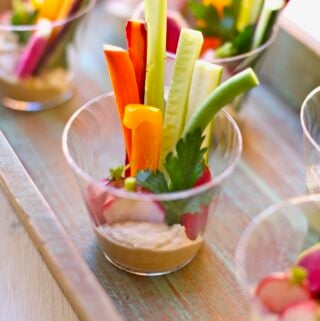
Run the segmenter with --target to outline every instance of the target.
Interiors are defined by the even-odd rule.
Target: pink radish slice
[[[176,53],[178,43],[180,34],[182,28],[187,27],[187,24],[183,17],[177,12],[172,10],[168,10],[167,19],[167,35],[166,46],[166,50],[171,53]]]
[[[194,240],[198,237],[199,234],[204,232],[207,223],[209,210],[209,206],[205,205],[200,208],[199,213],[186,213],[182,215],[181,223],[185,227],[186,233],[189,239]],[[195,184],[195,187],[206,183],[212,180],[210,169],[206,167],[202,175],[197,181]]]
[[[38,29],[31,38],[28,43],[21,57],[19,64],[18,64],[16,73],[19,78],[26,78],[32,75],[47,46],[49,37],[50,37],[52,30],[50,21],[46,19],[40,19],[38,23]]]
[[[300,257],[298,261],[297,265],[304,268],[308,271],[308,275],[309,287],[311,294],[315,297],[320,297],[320,246],[319,244],[304,252]]]
[[[289,305],[304,301],[311,299],[311,296],[308,289],[307,285],[301,285],[293,284],[288,273],[277,273],[268,276],[261,281],[258,286],[256,290],[255,295],[260,302],[272,313],[282,313]]]
[[[208,215],[208,206],[203,206],[200,212],[200,213],[195,214],[189,213],[183,215],[182,218],[182,225],[185,227],[186,233],[189,239],[194,240],[198,237],[198,235],[204,232],[207,223]]]
[[[90,213],[94,221],[97,225],[105,224],[106,222],[103,213],[102,209],[104,205],[108,198],[108,194],[103,185],[104,185],[113,184],[107,180],[102,180],[102,185],[93,183],[88,186],[86,194],[86,203],[88,207]]]
[[[135,200],[123,198],[114,197],[107,201],[103,206],[103,214],[107,223],[111,225],[111,224],[128,221],[138,222],[142,222],[163,223],[165,220],[165,213],[162,209],[160,205],[153,201],[145,201]]]
[[[280,317],[280,321],[318,321],[319,319],[319,314],[320,310],[319,306],[315,301],[311,300],[310,300],[288,306],[283,312]]]

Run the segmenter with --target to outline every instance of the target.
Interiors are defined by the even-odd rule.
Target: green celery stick
[[[147,24],[147,67],[145,87],[145,99],[144,104],[160,108],[163,114],[164,108],[164,89],[165,69],[166,47],[166,18],[167,0],[145,0],[145,16]]]
[[[162,164],[167,154],[174,149],[184,129],[189,94],[194,66],[195,62],[199,56],[203,41],[203,37],[201,32],[190,29],[182,28],[180,36],[173,70],[173,74],[169,90],[163,126],[163,137],[160,155],[160,164]]]
[[[193,115],[187,124],[183,133],[183,137],[188,133],[192,133],[195,129],[200,128],[204,131],[215,115],[220,109],[229,103],[240,94],[245,92],[258,85],[259,81],[255,73],[251,68],[247,68],[223,82],[221,85],[217,87],[203,103]]]
[[[246,27],[255,23],[258,17],[261,10],[263,4],[263,0],[241,0],[237,19],[236,23],[236,27],[239,32],[243,32]]]
[[[266,0],[260,16],[254,33],[252,45],[252,49],[258,48],[261,45],[269,38],[271,32],[278,15],[285,4],[285,0]]]
[[[201,60],[197,60],[195,64],[194,69],[189,97],[187,114],[186,119],[186,124],[190,120],[192,116],[202,104],[205,100],[213,91],[216,87],[220,85],[221,80],[223,71],[223,67],[218,65],[206,62]],[[207,163],[209,157],[210,147],[212,139],[212,133],[213,121],[211,121],[207,127],[204,133],[205,137],[202,147],[208,148],[204,156]]]

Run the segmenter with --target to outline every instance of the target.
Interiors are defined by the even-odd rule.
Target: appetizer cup
[[[310,192],[320,192],[320,87],[317,87],[306,97],[302,105],[300,117],[304,135],[304,154],[305,162],[306,180],[306,184]]]
[[[205,183],[188,190],[178,192],[162,194],[152,194],[143,190],[132,192],[116,188],[105,179],[108,174],[109,169],[122,163],[125,158],[125,148],[113,92],[94,99],[78,110],[67,123],[63,135],[63,150],[68,163],[77,175],[81,190],[91,218],[92,225],[100,245],[107,259],[116,266],[129,272],[141,275],[162,275],[179,269],[192,260],[201,246],[208,219],[212,219],[224,182],[233,171],[239,159],[242,149],[242,140],[240,132],[234,120],[224,111],[217,114],[214,121],[211,149],[211,157],[208,165],[211,171],[212,178]],[[173,217],[178,218],[178,224],[169,223]]]
[[[70,8],[70,14],[65,18],[53,22],[47,18],[39,18],[36,24],[26,25],[15,25],[11,24],[11,8],[9,7],[4,11],[0,12],[0,95],[1,103],[5,106],[12,109],[26,111],[37,111],[54,107],[68,100],[72,95],[72,69],[70,65],[72,60],[71,53],[76,50],[74,43],[74,36],[77,26],[86,14],[91,10],[95,3],[95,0],[87,0],[82,5],[80,1],[75,0]]]
[[[266,286],[268,278],[276,273],[281,273],[293,267],[299,260],[301,263],[301,255],[303,251],[320,242],[320,195],[314,194],[286,200],[268,207],[257,216],[247,228],[243,234],[240,241],[236,252],[237,272],[237,276],[244,293],[248,299],[250,304],[250,315],[247,320],[256,321],[317,320],[312,318],[308,318],[298,317],[293,310],[286,310],[280,316],[270,312],[257,296],[258,288],[261,296],[262,280]],[[274,300],[271,302],[279,307],[285,301],[285,297],[290,291],[290,286],[283,292],[278,284],[274,289],[269,288],[270,294]]]

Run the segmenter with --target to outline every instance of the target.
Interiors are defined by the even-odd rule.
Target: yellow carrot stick
[[[46,18],[52,21],[55,21],[57,17],[59,10],[60,9],[62,5],[64,0],[45,0],[42,6],[41,7],[38,17],[39,18]]]
[[[77,0],[60,0],[60,7],[57,12],[55,18],[56,21],[66,19],[69,15],[71,12],[74,5]],[[50,38],[50,42],[53,42],[63,27],[64,26],[58,26],[60,27],[55,27],[53,30],[53,32]]]
[[[130,105],[126,106],[123,121],[124,126],[132,130],[131,161],[130,160],[131,176],[135,176],[139,170],[151,170],[156,171],[159,163],[160,150],[162,135],[162,111],[158,108],[139,104],[135,105]]]

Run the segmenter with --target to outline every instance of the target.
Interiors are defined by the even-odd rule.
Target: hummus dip
[[[182,225],[176,224],[172,226],[168,226],[164,223],[136,222],[127,221],[127,222],[118,223],[113,225],[104,225],[99,227],[95,227],[96,234],[102,248],[108,258],[116,264],[125,269],[140,273],[162,273],[173,271],[181,267],[190,261],[195,255],[201,246],[203,240],[200,236],[195,240],[190,240],[185,233],[185,229]]]

